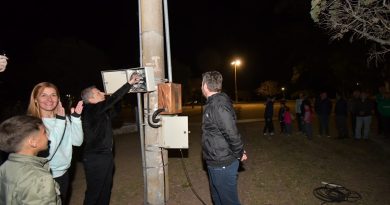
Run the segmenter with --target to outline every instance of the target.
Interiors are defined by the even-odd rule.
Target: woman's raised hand
[[[75,111],[75,113],[80,115],[82,113],[83,107],[83,101],[79,101],[76,106],[75,108],[71,108],[71,113],[74,113]]]
[[[62,105],[61,101],[59,101],[59,102],[56,109],[56,115],[58,115],[64,117],[65,117],[65,110]]]

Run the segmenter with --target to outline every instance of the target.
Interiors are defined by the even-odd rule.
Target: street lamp
[[[234,69],[235,85],[235,101],[237,104],[238,100],[238,96],[237,83],[237,67],[241,65],[241,61],[238,59],[237,59],[230,64],[233,65],[234,65]]]
[[[281,91],[282,89],[283,99],[285,99],[285,87],[283,87],[282,86]]]

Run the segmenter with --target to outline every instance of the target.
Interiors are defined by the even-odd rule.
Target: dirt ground
[[[320,182],[329,182],[339,184],[362,195],[362,199],[353,204],[368,205],[383,205],[390,204],[390,145],[390,140],[382,137],[373,135],[369,141],[356,141],[351,138],[342,140],[336,139],[334,125],[331,129],[332,138],[324,138],[316,137],[312,140],[307,140],[304,136],[297,133],[289,137],[277,134],[271,138],[261,135],[264,124],[255,117],[261,116],[261,105],[244,105],[239,108],[240,120],[238,125],[244,140],[249,159],[243,165],[239,175],[238,186],[241,203],[251,205],[303,205],[322,204],[320,200],[313,196],[313,189],[322,186]],[[182,163],[184,162],[194,190],[206,204],[211,205],[207,174],[203,167],[201,158],[200,111],[199,107],[192,108],[188,107],[186,112],[190,117],[189,128],[191,132],[189,139],[189,149],[185,151],[185,158],[175,157],[169,157],[169,198],[166,204],[171,205],[195,205],[202,204],[192,191],[186,178]],[[111,205],[140,205],[144,204],[143,174],[141,164],[141,149],[138,133],[129,133],[115,136],[116,146],[116,154],[115,159],[116,169],[111,201]],[[85,181],[82,164],[76,161],[73,167],[74,177],[71,187],[72,194],[69,204],[74,205],[82,204],[85,190]],[[170,150],[170,156],[178,156],[177,150]],[[277,129],[278,125],[274,120],[274,124]],[[346,202],[342,204],[350,204]]]

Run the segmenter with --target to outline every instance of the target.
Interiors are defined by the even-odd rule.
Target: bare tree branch
[[[389,0],[312,0],[312,6],[311,15],[313,20],[322,28],[329,32],[331,40],[339,40],[345,37],[345,35],[349,35],[351,42],[355,40],[362,39],[377,44],[376,48],[369,51],[369,56],[368,60],[380,60],[385,58],[383,57],[390,52],[390,7]]]

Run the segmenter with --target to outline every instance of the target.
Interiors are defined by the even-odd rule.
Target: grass
[[[362,205],[390,205],[390,199],[390,154],[390,141],[373,135],[370,141],[356,141],[351,139],[339,140],[332,138],[319,138],[315,136],[313,140],[308,140],[304,136],[296,134],[289,137],[277,134],[270,139],[261,135],[264,122],[238,123],[239,129],[242,135],[249,158],[243,165],[244,170],[239,173],[238,185],[241,202],[246,205],[308,205],[321,204],[321,201],[313,196],[313,189],[322,186],[321,181],[344,185],[347,188],[362,194],[362,199],[353,204]],[[141,154],[137,133],[116,136],[117,151],[116,160],[116,170],[111,204],[143,204],[143,178],[140,158]],[[190,116],[190,127],[191,133],[189,137],[190,147],[185,155],[184,159],[193,187],[205,203],[211,205],[207,175],[201,159],[200,109],[194,109],[186,108]],[[170,155],[169,162],[169,196],[168,205],[197,205],[201,203],[192,192],[182,167],[180,155]],[[71,204],[82,204],[84,178],[82,176],[82,169],[78,167],[73,184],[74,193]],[[258,107],[254,106],[255,111],[248,112],[242,104],[241,117],[247,117],[245,113],[250,113],[249,118],[254,117],[253,113],[259,114]],[[331,135],[335,136],[333,124],[331,130]],[[170,154],[176,150],[169,150]],[[340,204],[350,204],[345,202]]]

